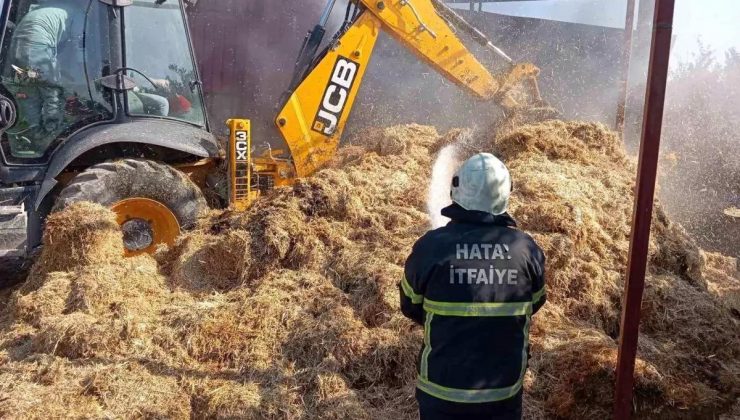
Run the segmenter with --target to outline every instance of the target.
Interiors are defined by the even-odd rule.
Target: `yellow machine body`
[[[231,119],[227,121],[230,134],[228,159],[229,165],[229,200],[232,207],[238,211],[245,211],[251,202],[258,197],[258,192],[252,189],[251,132],[251,121],[244,119]]]
[[[361,10],[353,20],[315,61],[312,67],[287,97],[275,120],[277,127],[289,150],[289,155],[281,155],[277,150],[259,157],[247,156],[248,162],[238,159],[244,153],[236,148],[244,146],[243,131],[237,127],[246,120],[230,120],[231,140],[231,201],[237,209],[244,208],[267,187],[289,185],[298,177],[309,176],[326,165],[334,156],[372,55],[379,34],[383,29],[441,74],[479,99],[496,101],[506,109],[516,108],[520,104],[507,93],[515,86],[530,80],[536,97],[540,97],[536,82],[539,69],[531,64],[512,64],[505,73],[494,75],[482,65],[438,12],[434,4],[437,0],[351,0]],[[260,177],[273,178],[268,185],[259,182]]]
[[[336,46],[330,49],[298,87],[278,114],[276,124],[290,150],[297,176],[305,177],[320,169],[325,163],[333,158],[372,54],[373,49],[381,29],[380,22],[369,13],[364,12],[338,41]]]
[[[286,154],[281,150],[268,150],[263,155],[252,156],[252,147],[251,121],[247,119],[234,119],[227,120],[230,136],[229,140],[228,161],[229,169],[228,190],[230,207],[237,211],[245,211],[252,202],[260,196],[262,191],[277,187],[290,185],[295,179],[294,167],[290,160],[277,157]]]
[[[462,42],[449,25],[439,16],[430,0],[417,0],[407,1],[393,0],[381,2],[374,0],[360,0],[382,25],[387,32],[416,55],[448,79],[480,98],[489,99],[499,91],[499,84],[495,77],[484,67]]]

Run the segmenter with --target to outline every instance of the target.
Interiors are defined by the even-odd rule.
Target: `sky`
[[[740,0],[677,0],[674,19],[674,34],[676,38],[674,49],[674,63],[688,59],[697,49],[698,38],[717,51],[718,59],[722,58],[724,51],[731,47],[740,48]],[[623,28],[626,12],[627,0],[543,0],[535,1],[492,3],[485,4],[483,10],[508,15],[540,18]]]

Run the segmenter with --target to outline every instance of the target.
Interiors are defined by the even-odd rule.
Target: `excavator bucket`
[[[511,65],[509,71],[498,76],[500,86],[494,98],[498,102],[506,109],[514,109],[530,107],[538,107],[542,105],[543,101],[539,89],[538,78],[540,71],[537,67],[529,63]]]
[[[498,76],[501,87],[493,99],[510,115],[516,115],[518,122],[533,122],[559,118],[561,114],[543,99],[539,90],[538,77],[540,70],[531,63],[522,63],[510,67],[509,71]]]

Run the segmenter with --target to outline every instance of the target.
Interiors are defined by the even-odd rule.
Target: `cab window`
[[[125,17],[126,64],[128,75],[136,81],[136,87],[127,93],[127,101],[130,114],[136,116],[165,117],[177,119],[201,126],[205,126],[205,119],[201,91],[185,26],[185,17],[181,8],[181,2],[176,0],[135,0],[132,5],[124,9]]]
[[[78,129],[95,122],[112,118],[113,112],[110,96],[96,81],[109,71],[108,7],[96,0],[20,0],[12,5],[2,47],[2,92],[11,97],[17,108],[17,122],[3,134],[3,145],[8,148],[12,157],[19,159],[40,159],[56,142],[65,138]]]

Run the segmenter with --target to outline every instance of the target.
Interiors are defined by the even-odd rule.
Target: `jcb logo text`
[[[335,131],[344,109],[346,105],[355,79],[359,68],[359,64],[339,55],[333,70],[331,79],[325,91],[319,110],[312,126],[313,130],[328,136],[332,135]]]

